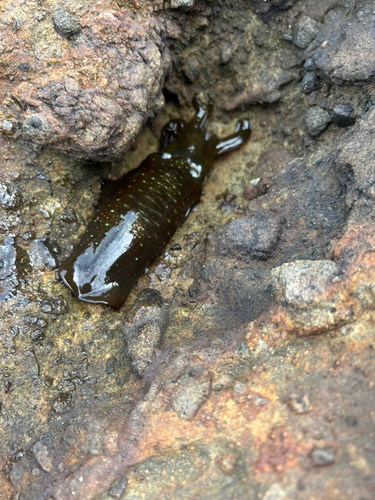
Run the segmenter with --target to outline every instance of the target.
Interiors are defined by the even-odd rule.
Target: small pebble
[[[311,58],[307,58],[305,62],[303,68],[306,72],[314,71],[315,69],[315,63],[313,59]]]
[[[334,107],[332,111],[332,119],[333,123],[334,123],[340,127],[345,127],[352,124],[355,120],[354,109],[350,104],[339,104]]]
[[[334,459],[334,454],[332,449],[327,447],[328,448],[317,448],[313,450],[310,456],[312,464],[314,467],[318,467],[330,465],[334,463],[335,457]]]
[[[297,413],[298,414],[303,414],[309,412],[311,408],[310,405],[309,399],[307,395],[307,394],[301,396],[295,395],[297,394],[292,394],[290,397],[289,402],[289,406],[293,412]]]
[[[330,116],[328,112],[324,110],[317,106],[314,106],[308,110],[305,116],[305,122],[307,129],[308,133],[313,136],[317,136],[326,129],[330,121]]]
[[[12,133],[13,129],[13,125],[12,122],[5,120],[3,122],[2,120],[1,127],[4,134],[8,134]]]
[[[82,29],[80,21],[78,18],[60,7],[56,7],[52,19],[57,33],[63,37],[69,39],[76,35],[80,33]]]
[[[301,83],[300,87],[300,91],[305,94],[309,94],[314,91],[319,87],[319,81],[317,76],[315,72],[313,71],[309,71],[307,72],[306,72]]]

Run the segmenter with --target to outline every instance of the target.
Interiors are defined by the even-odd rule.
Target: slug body
[[[223,139],[207,135],[208,111],[197,102],[197,112],[193,119],[186,124],[183,120],[173,120],[164,127],[161,142],[162,150],[147,157],[138,168],[131,171],[118,181],[106,181],[100,199],[97,213],[89,225],[86,232],[72,254],[58,270],[60,276],[65,284],[77,298],[83,301],[106,304],[114,308],[121,307],[143,271],[161,252],[178,227],[183,221],[190,208],[200,200],[203,184],[210,170],[215,157],[239,147],[249,138],[251,128],[249,120],[241,120],[236,127],[235,133]]]

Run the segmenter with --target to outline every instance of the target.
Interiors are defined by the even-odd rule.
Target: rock
[[[158,348],[167,323],[166,310],[162,296],[157,290],[149,289],[144,289],[138,296],[133,305],[124,313],[123,333],[127,343],[127,354],[133,370],[137,375],[142,376],[148,367],[156,357],[156,352]]]
[[[312,465],[315,467],[320,467],[329,465],[333,464],[335,460],[335,456],[333,451],[332,449],[328,447],[323,447],[325,448],[315,448],[310,455]]]
[[[30,258],[30,262],[33,267],[42,268],[47,268],[52,269],[56,267],[56,261],[47,247],[45,241],[41,240],[34,240],[31,248],[28,252]]]
[[[340,270],[339,266],[334,262],[326,260],[316,260],[314,261],[304,260],[297,261],[285,264],[272,270],[276,285],[281,288],[283,299],[288,304],[302,308],[310,305],[318,295],[323,294],[327,288],[331,286],[333,279],[339,274]]]
[[[319,30],[319,24],[313,19],[307,16],[302,16],[297,22],[294,27],[292,38],[293,44],[300,48],[306,48],[312,41]]]
[[[36,459],[43,470],[50,473],[53,469],[52,462],[52,458],[49,452],[47,447],[40,441],[38,441],[33,447],[33,452],[35,456]]]
[[[170,67],[170,56],[166,44],[164,23],[155,17],[136,16],[129,11],[112,9],[105,7],[97,9],[94,4],[81,20],[85,27],[78,37],[77,32],[81,22],[60,8],[56,8],[54,16],[55,27],[65,36],[74,37],[74,42],[67,47],[62,43],[59,50],[58,64],[47,65],[42,80],[30,76],[29,81],[21,83],[11,91],[12,97],[5,102],[2,123],[11,122],[15,131],[11,137],[21,137],[37,151],[47,145],[73,157],[102,161],[116,159],[130,148],[146,121],[156,115],[164,106],[163,86],[165,77]]]
[[[280,219],[276,218],[272,212],[264,210],[264,211],[253,214],[249,217],[237,219],[228,224],[220,241],[221,251],[223,254],[234,253],[239,253],[252,256],[253,258],[261,260],[266,260],[271,254],[275,250],[282,228]]]
[[[188,420],[194,417],[204,403],[208,398],[211,386],[211,378],[205,374],[196,379],[186,375],[182,376],[179,380],[171,400],[172,407],[181,418]]]
[[[313,136],[317,136],[326,129],[330,121],[330,116],[328,112],[324,110],[317,106],[313,106],[315,107],[310,108],[306,114],[304,119],[308,133]]]
[[[313,59],[311,58],[307,58],[305,62],[303,68],[306,72],[310,72],[315,71],[315,67],[316,67]]]
[[[342,16],[331,16],[325,26],[321,28],[314,41],[306,50],[304,56],[313,59],[321,74],[331,81],[337,84],[344,84],[365,83],[372,81],[375,70],[375,61],[373,56],[375,49],[375,41],[373,27],[373,10],[370,5],[363,10],[361,16],[355,15],[350,17]]]
[[[362,191],[369,192],[375,181],[375,160],[373,150],[373,139],[375,131],[375,106],[373,106],[356,124],[347,136],[343,140],[341,144],[341,151],[338,158],[339,164],[348,166],[353,170],[357,186]]]
[[[315,72],[313,71],[307,71],[304,76],[300,86],[300,90],[302,93],[309,94],[314,91],[319,87],[319,80]]]
[[[221,471],[226,475],[230,475],[233,473],[236,463],[236,458],[234,454],[230,453],[223,456],[218,459],[218,465]]]
[[[128,480],[126,477],[122,477],[113,484],[109,490],[108,493],[111,498],[120,499],[121,499],[126,490],[128,484]]]
[[[310,405],[309,399],[307,394],[300,396],[296,394],[292,394],[289,399],[288,403],[291,410],[295,413],[300,414],[304,414],[310,411],[311,408]]]
[[[0,182],[0,207],[7,209],[16,209],[20,202],[20,196],[16,188],[3,182]]]
[[[259,194],[257,187],[249,183],[250,184],[246,184],[243,189],[243,195],[249,200],[256,198]]]
[[[355,118],[354,109],[350,104],[341,104],[334,106],[331,116],[332,122],[341,127],[345,127],[350,125],[354,122]]]
[[[221,49],[221,61],[223,64],[227,64],[233,57],[236,49],[235,48],[231,43],[228,42],[224,44]]]
[[[192,8],[194,5],[195,0],[170,0],[170,8],[173,9],[181,8],[188,9]]]
[[[4,134],[8,135],[11,134],[14,128],[12,122],[7,120],[3,120],[0,125],[1,125],[1,130]]]
[[[288,500],[289,498],[286,493],[285,491],[279,484],[275,483],[270,487],[262,498],[262,500]]]
[[[56,7],[52,19],[57,33],[66,38],[69,39],[80,33],[82,29],[80,21],[78,18],[60,7]]]

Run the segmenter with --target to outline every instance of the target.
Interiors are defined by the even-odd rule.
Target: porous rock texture
[[[30,500],[193,499],[238,500],[374,500],[375,436],[375,181],[374,174],[375,84],[369,56],[372,2],[337,0],[307,0],[148,2],[126,1],[98,2],[2,2],[1,6],[1,40],[0,233],[0,498]],[[242,149],[216,161],[200,202],[137,284],[121,311],[76,301],[56,277],[55,268],[70,253],[93,214],[104,176],[116,177],[156,149],[161,128],[171,118],[192,116],[190,99],[195,92],[214,100],[214,117],[209,129],[222,136],[231,132],[239,118],[250,117],[253,128],[251,139]],[[84,108],[78,99],[69,103],[71,121],[56,112],[56,100],[78,81],[73,73],[82,67],[86,82],[78,92],[115,102],[116,65],[130,67],[132,87],[121,105],[136,117],[142,96],[135,97],[137,75],[136,68],[159,68],[153,84],[161,96],[167,52],[171,52],[171,71],[165,84],[166,108],[140,135],[128,155],[119,157],[125,135],[108,134],[104,147],[83,142],[85,132],[45,148],[24,127],[31,112],[39,115],[41,132],[52,115],[57,130],[69,131]],[[155,47],[149,62],[137,58],[144,48],[120,51],[122,41],[131,33]],[[310,109],[324,111],[327,126],[312,136],[305,124]],[[93,121],[109,132],[110,110],[92,105]],[[318,86],[300,89],[305,72],[314,72]],[[151,96],[137,127],[157,109]],[[297,30],[304,41],[313,38],[307,48],[298,47],[292,39]],[[83,40],[89,41],[77,60],[69,57]],[[86,163],[86,159],[117,159],[111,164]],[[120,31],[128,21],[130,31]],[[61,55],[50,52],[59,46]]]
[[[128,9],[121,10],[111,2],[94,2],[87,0],[78,5],[67,1],[64,6],[32,2],[6,2],[2,7],[1,43],[3,48],[0,56],[3,69],[3,76],[12,80],[13,86],[5,85],[1,93],[3,102],[2,119],[12,123],[15,135],[23,139],[36,148],[51,145],[61,151],[77,158],[100,160],[115,159],[129,148],[147,120],[159,113],[165,103],[161,89],[170,66],[169,52],[166,45],[165,23],[145,10],[137,14]]]

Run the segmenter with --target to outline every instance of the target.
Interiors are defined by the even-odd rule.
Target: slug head
[[[192,175],[204,180],[211,168],[214,159],[218,156],[238,148],[247,141],[250,136],[251,130],[251,125],[249,120],[240,120],[237,125],[234,133],[220,140],[215,134],[211,135],[207,134],[207,128],[212,110],[212,105],[204,106],[196,97],[193,102],[197,111],[193,118],[187,123],[183,120],[177,119],[170,121],[164,128],[162,133],[161,142],[162,153],[164,158],[175,157],[183,157],[189,162],[192,168]]]

